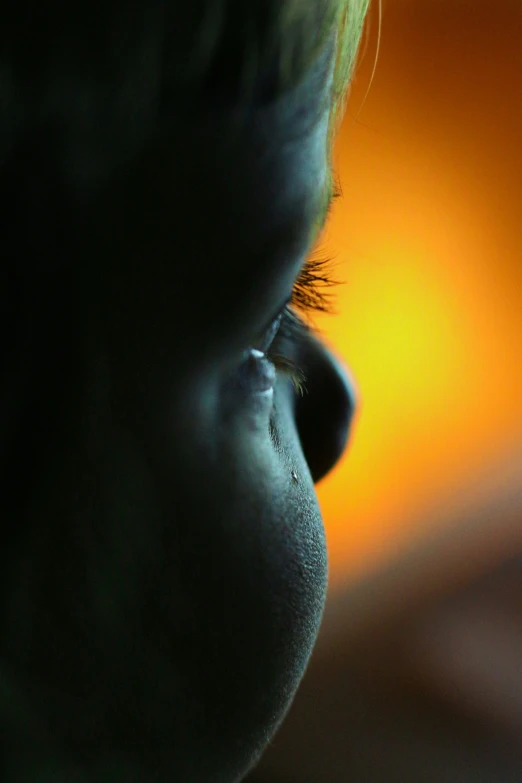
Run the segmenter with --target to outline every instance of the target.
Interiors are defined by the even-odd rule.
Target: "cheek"
[[[86,764],[101,762],[109,751],[143,768],[162,771],[154,779],[238,780],[261,752],[283,718],[303,674],[318,631],[326,590],[326,555],[323,528],[312,485],[290,424],[279,427],[281,445],[276,449],[267,430],[228,429],[219,441],[219,429],[198,410],[199,426],[184,409],[169,428],[144,425],[145,414],[117,428],[109,427],[87,448],[67,453],[55,489],[34,527],[34,541],[16,565],[9,592],[13,615],[10,648],[44,720],[53,726],[71,754],[85,753]],[[298,485],[292,479],[292,469],[301,476]]]
[[[182,485],[174,481],[169,490],[172,504],[173,542],[172,548],[174,573],[187,603],[196,609],[184,631],[198,635],[211,630],[217,656],[221,645],[247,662],[250,655],[259,660],[280,653],[299,659],[301,649],[306,658],[321,613],[326,579],[326,562],[324,533],[313,486],[305,477],[298,485],[292,480],[292,469],[286,456],[275,451],[267,437],[256,449],[252,441],[245,438],[235,451],[222,452],[219,466],[208,464],[206,470],[184,471]],[[206,649],[205,660],[209,664],[209,653]],[[296,659],[291,666],[301,666]]]
[[[92,728],[93,759],[108,735],[124,754],[135,755],[140,764],[164,771],[165,779],[237,780],[262,751],[283,718],[299,684],[316,639],[325,599],[327,568],[324,532],[316,498],[288,404],[274,422],[278,445],[271,438],[269,424],[251,429],[238,420],[225,427],[212,418],[212,405],[196,404],[197,395],[186,394],[168,417],[153,404],[121,413],[121,427],[107,430],[88,466],[96,470],[99,493],[81,483],[89,471],[83,468],[61,483],[71,487],[71,512],[63,528],[68,580],[47,562],[45,572],[53,575],[63,608],[56,616],[68,616],[88,654],[65,641],[61,646],[68,660],[56,674],[57,690],[65,694],[62,723],[72,743],[82,736],[84,723]],[[42,625],[40,652],[56,638]],[[72,672],[79,672],[76,694],[71,691]],[[50,679],[42,654],[38,665]],[[143,745],[135,745],[133,736],[144,736]],[[76,471],[76,460],[66,461]]]
[[[174,610],[164,621],[176,664],[183,675],[188,703],[199,706],[202,720],[196,719],[193,734],[200,736],[206,757],[222,754],[225,747],[236,746],[244,755],[242,764],[262,749],[284,716],[306,667],[318,630],[325,598],[327,566],[324,533],[313,486],[300,451],[285,447],[285,437],[277,452],[268,434],[229,431],[216,459],[198,449],[186,458],[162,493],[162,507],[170,509],[165,519],[165,554],[172,566],[163,589],[172,596]],[[298,485],[292,478],[293,468],[301,476]]]

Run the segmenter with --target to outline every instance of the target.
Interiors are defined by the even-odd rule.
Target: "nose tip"
[[[336,465],[346,448],[357,404],[357,396],[353,380],[345,364],[329,350],[317,339],[311,338],[304,366],[307,381],[305,394],[296,401],[296,421],[303,451],[315,483],[319,481]]]

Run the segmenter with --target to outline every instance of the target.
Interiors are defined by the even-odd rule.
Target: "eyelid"
[[[261,337],[260,341],[254,346],[256,348],[263,353],[266,354],[269,350],[279,330],[283,318],[284,308],[272,322],[270,326],[265,331]]]
[[[260,334],[252,347],[262,351],[263,353],[267,353],[274,340],[278,333],[282,321],[293,296],[293,292],[287,298],[278,311]]]
[[[339,285],[339,281],[331,276],[332,259],[310,256],[294,282],[292,293],[278,313],[260,336],[258,342],[251,347],[262,352],[276,368],[290,379],[297,391],[303,395],[306,390],[306,376],[302,369],[288,353],[288,347],[292,345],[297,346],[309,335],[317,334],[317,329],[301,317],[295,308],[305,314],[316,312],[326,313],[333,312],[329,293],[323,290]],[[290,355],[295,352],[290,350]]]
[[[287,353],[288,346],[292,344],[297,346],[312,329],[290,306],[291,296],[279,313],[273,320],[260,339],[252,349],[261,356],[265,356],[277,371],[287,376],[301,395],[305,393],[305,386],[306,378],[303,371]],[[286,348],[281,352],[281,340],[287,340]]]
[[[286,306],[282,315],[279,327],[267,356],[279,372],[287,376],[297,392],[303,396],[306,391],[306,375],[302,368],[293,356],[288,355],[287,350],[278,351],[277,346],[281,347],[281,341],[287,341],[286,348],[290,345],[298,346],[305,337],[315,330],[308,324],[290,307]]]
[[[266,353],[277,335],[282,322],[291,333],[285,336],[296,339],[295,326],[300,325],[297,330],[302,335],[306,325],[290,305],[295,306],[304,313],[309,314],[315,312],[327,313],[333,312],[330,300],[330,294],[325,290],[339,285],[340,281],[333,277],[332,270],[334,263],[330,256],[323,257],[311,254],[306,260],[294,282],[291,294],[282,305],[279,311],[261,333],[253,347],[257,348]],[[342,194],[339,189],[334,189],[330,196],[330,202]]]

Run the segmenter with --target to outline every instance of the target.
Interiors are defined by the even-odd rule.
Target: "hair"
[[[4,208],[0,237],[3,283],[0,293],[0,309],[4,338],[1,366],[0,468],[5,486],[15,487],[21,476],[32,486],[41,479],[44,461],[42,447],[54,439],[71,396],[71,382],[79,383],[82,303],[75,295],[73,277],[89,233],[86,216],[94,187],[118,175],[167,119],[188,106],[215,102],[234,107],[254,100],[266,104],[293,88],[334,35],[336,47],[329,139],[330,162],[335,134],[344,113],[348,86],[353,75],[369,0],[170,0],[153,0],[129,5],[121,0],[81,0],[63,5],[59,0],[13,2],[5,10],[0,32],[0,191]],[[25,515],[21,496],[13,492],[12,507],[4,508],[6,520]]]
[[[85,297],[77,276],[83,260],[88,264],[89,213],[96,205],[93,193],[100,183],[110,183],[167,120],[188,105],[217,100],[220,105],[239,105],[254,100],[268,103],[292,89],[331,39],[337,38],[328,153],[344,111],[347,89],[354,70],[369,0],[169,0],[145,0],[129,4],[120,0],[48,0],[8,1],[0,27],[0,192],[2,196],[0,316],[4,339],[0,360],[0,469],[2,477],[3,563],[0,614],[2,624],[13,610],[13,625],[24,621],[23,612],[9,603],[10,570],[19,567],[10,547],[26,546],[32,503],[44,486],[67,423],[67,409],[86,381],[81,348],[86,340]],[[0,716],[14,727],[25,724],[32,710],[0,664]],[[6,738],[1,753],[11,748]]]

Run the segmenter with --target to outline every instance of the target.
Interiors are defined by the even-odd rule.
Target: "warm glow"
[[[386,11],[383,47],[374,84],[357,124],[348,115],[339,138],[337,160],[345,198],[334,210],[325,243],[341,263],[337,274],[346,280],[337,300],[341,316],[319,320],[320,327],[351,367],[363,400],[349,454],[318,489],[329,537],[333,586],[350,579],[421,532],[411,528],[413,517],[449,487],[456,487],[510,438],[515,421],[522,422],[522,362],[518,360],[522,334],[522,266],[518,259],[520,168],[511,164],[518,154],[521,127],[515,99],[522,58],[516,35],[510,33],[508,9],[498,17],[497,51],[484,61],[483,52],[490,49],[491,17],[487,12],[474,14],[468,46],[460,40],[465,12],[433,4],[399,3]],[[373,62],[371,42],[351,100],[352,112],[358,111]],[[481,112],[478,117],[477,84],[481,84]],[[441,57],[439,43],[443,27],[445,50]]]

